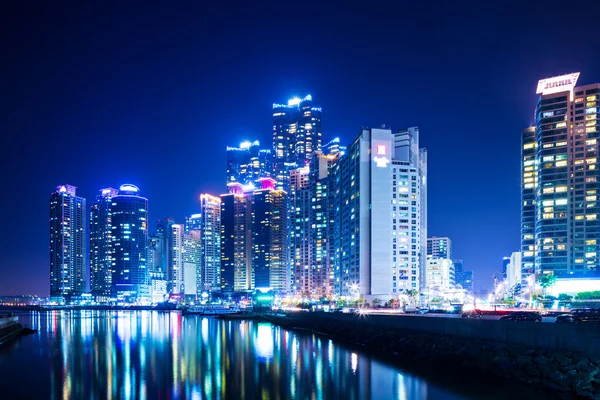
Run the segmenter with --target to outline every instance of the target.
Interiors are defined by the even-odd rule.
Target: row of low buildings
[[[273,145],[271,149],[262,149],[259,142],[244,142],[238,147],[227,147],[226,193],[221,195],[201,194],[198,212],[180,223],[170,218],[158,220],[155,233],[149,233],[147,199],[140,196],[138,188],[132,185],[103,189],[90,209],[89,269],[90,293],[105,301],[112,299],[134,302],[159,302],[170,296],[191,298],[247,293],[257,289],[268,290],[284,295],[316,298],[333,295],[388,300],[407,293],[447,290],[458,285],[468,288],[472,285],[472,272],[462,270],[462,260],[451,260],[450,240],[427,239],[427,151],[419,146],[419,128],[393,130],[385,127],[365,129],[345,148],[337,138],[323,146],[321,128],[321,108],[313,106],[311,96],[273,105]],[[56,297],[86,293],[87,255],[86,229],[87,213],[85,199],[77,196],[73,186],[60,186],[51,197],[51,295]]]

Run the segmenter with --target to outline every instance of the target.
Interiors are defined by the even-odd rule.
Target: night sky
[[[278,2],[133,2],[20,2],[4,2],[0,9],[0,141],[3,190],[0,202],[3,215],[0,237],[0,294],[49,294],[49,196],[58,184],[74,184],[91,205],[98,189],[133,182],[149,200],[151,232],[157,219],[170,216],[182,222],[183,216],[198,212],[200,192],[219,194],[225,192],[225,146],[256,139],[271,148],[271,104],[310,93],[323,110],[324,143],[337,135],[347,144],[359,134],[362,126],[420,127],[422,147],[429,149],[429,235],[452,237],[454,258],[464,258],[465,269],[474,269],[476,288],[491,286],[491,273],[501,269],[502,257],[519,249],[520,221],[520,132],[532,123],[537,79],[580,71],[579,84],[600,82],[600,1],[557,2],[520,0],[512,2],[420,2],[419,6],[380,5],[350,6],[344,3]]]

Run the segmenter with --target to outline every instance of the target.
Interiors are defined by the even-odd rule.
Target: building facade
[[[530,275],[553,274],[559,278],[589,277],[598,276],[599,246],[600,235],[598,218],[600,211],[598,200],[598,138],[600,127],[598,116],[600,109],[600,84],[576,86],[580,73],[539,80],[537,92],[539,96],[535,112],[535,125],[522,132],[522,223],[521,227],[522,281],[526,280]]]
[[[322,142],[321,119],[321,108],[312,105],[312,96],[308,95],[302,99],[294,98],[289,100],[287,104],[273,104],[273,177],[276,181],[276,189],[289,192],[289,179],[290,171],[297,168],[306,166],[311,160],[313,152],[320,150]]]
[[[210,292],[220,291],[221,251],[221,229],[220,225],[221,221],[221,200],[218,196],[214,196],[209,194],[201,194],[200,198],[201,214],[201,239],[200,262],[201,286],[198,290],[203,292],[212,293]]]
[[[260,177],[270,176],[272,169],[272,165],[273,157],[270,149],[261,149],[259,141],[249,142],[241,142],[240,147],[227,147],[227,184],[236,183],[240,183],[244,185],[254,184]]]
[[[426,171],[421,156],[425,154],[424,149],[419,149],[418,138],[418,128],[412,128],[394,133],[389,129],[365,129],[350,146],[334,167],[336,220],[334,229],[335,251],[335,290],[337,294],[347,296],[362,296],[369,298],[389,299],[411,290],[419,290],[423,287],[425,269],[423,263],[426,247],[426,215],[426,193],[422,193],[426,180]]]
[[[436,258],[441,258],[452,259],[452,243],[449,237],[438,237],[434,236],[427,239],[427,255]]]
[[[111,293],[112,263],[111,247],[112,237],[111,211],[112,198],[118,195],[118,190],[113,188],[107,188],[101,190],[90,210],[90,288],[91,294],[95,295],[97,299],[109,297]]]
[[[427,292],[429,295],[434,297],[442,294],[452,289],[456,283],[455,278],[455,271],[453,262],[449,259],[439,258],[434,258],[431,256],[427,256]]]
[[[111,244],[112,269],[111,274],[111,289],[112,295],[125,301],[135,302],[149,301],[148,270],[146,262],[148,229],[147,230],[148,212],[148,200],[139,195],[139,190],[135,185],[125,184],[120,186],[118,195],[112,197],[111,210],[111,227],[112,231]]]
[[[86,290],[86,199],[76,196],[76,187],[69,185],[63,185],[58,187],[56,191],[51,194],[50,201],[50,216],[49,220],[50,228],[50,296],[58,298],[66,296],[83,294]]]

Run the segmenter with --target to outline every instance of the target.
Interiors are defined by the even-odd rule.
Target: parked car
[[[419,314],[426,314],[430,311],[429,310],[428,308],[421,308],[417,309],[416,313]]]
[[[556,319],[556,323],[573,323],[577,324],[586,323],[600,323],[600,309],[594,309],[585,308],[581,309],[573,309],[568,313],[559,315]]]
[[[463,318],[482,318],[483,314],[482,314],[481,310],[474,309],[472,310],[463,311],[461,314],[462,319]]]
[[[537,322],[541,322],[542,320],[540,313],[536,312],[522,311],[518,311],[501,317],[500,320],[509,321],[516,321]]]

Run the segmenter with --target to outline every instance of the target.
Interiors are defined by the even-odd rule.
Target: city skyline
[[[566,9],[559,18],[569,25],[568,33],[549,32],[545,40],[558,48],[567,43],[574,49],[569,56],[545,51],[534,36],[508,32],[505,17],[526,31],[535,31],[542,22],[555,19],[551,12],[526,4],[519,17],[510,17],[511,7],[495,18],[490,9],[486,22],[457,19],[456,23],[474,22],[480,30],[479,38],[472,38],[466,29],[447,35],[443,26],[436,26],[419,40],[409,33],[431,15],[415,8],[415,19],[387,34],[356,32],[334,18],[340,36],[325,32],[324,18],[317,16],[309,36],[318,39],[313,57],[329,62],[298,67],[291,56],[274,62],[273,51],[218,31],[216,44],[207,43],[206,52],[215,55],[216,62],[197,57],[195,41],[184,41],[181,48],[162,46],[148,50],[154,39],[135,36],[139,27],[152,24],[151,11],[131,26],[121,25],[109,36],[133,51],[109,56],[115,47],[97,42],[93,34],[116,17],[104,16],[83,26],[61,46],[50,40],[40,61],[32,55],[39,36],[55,24],[41,16],[34,17],[33,29],[25,33],[19,26],[23,16],[17,11],[5,26],[12,32],[19,32],[21,47],[9,49],[7,56],[16,62],[2,68],[13,78],[4,92],[17,94],[2,115],[6,124],[2,147],[13,149],[3,161],[4,170],[21,165],[17,172],[6,177],[6,187],[26,187],[25,194],[15,207],[20,219],[15,232],[3,233],[0,251],[0,294],[48,294],[47,195],[61,182],[79,186],[78,193],[91,203],[98,188],[129,181],[145,190],[151,222],[170,216],[182,224],[184,216],[198,212],[198,193],[223,193],[225,147],[248,139],[267,144],[272,134],[269,108],[273,102],[311,93],[323,111],[323,143],[339,136],[346,146],[360,131],[361,126],[379,127],[382,123],[395,128],[418,125],[423,133],[422,146],[428,148],[430,164],[429,234],[452,237],[454,255],[464,260],[466,270],[475,270],[477,287],[484,286],[482,279],[497,270],[501,259],[519,248],[519,187],[520,131],[532,124],[536,98],[534,91],[539,79],[581,70],[581,86],[599,81],[600,60],[574,38],[585,31],[585,16]],[[240,75],[226,50],[230,46],[256,51]],[[78,168],[48,169],[67,146]],[[83,45],[99,58],[93,62],[81,61],[71,49]],[[414,52],[417,62],[399,66],[395,61],[416,47],[427,49]],[[158,26],[168,44],[180,38],[179,31],[169,33],[171,24]],[[432,92],[455,98],[438,107],[431,100]],[[74,8],[65,17],[68,26],[86,11]],[[156,55],[194,66],[185,68],[176,63],[154,62]],[[450,10],[442,7],[430,16],[437,22]],[[484,45],[491,48],[473,60],[470,53]],[[254,33],[262,38],[270,36],[270,30],[260,28]],[[369,15],[387,20],[383,11],[369,10]],[[230,110],[234,105],[238,109],[233,116],[214,110]],[[193,37],[203,37],[204,29],[200,23]],[[244,19],[238,10],[231,18],[237,23]],[[411,40],[396,42],[405,31]],[[179,11],[171,11],[174,20],[182,19]],[[55,80],[44,80],[47,73],[57,74]],[[225,13],[218,5],[208,13]],[[351,50],[336,43],[355,43]],[[444,66],[437,66],[437,58],[444,57]],[[332,47],[336,58],[326,56]],[[225,65],[222,75],[213,73]],[[268,82],[261,90],[256,82]],[[31,66],[17,70],[18,64]]]

